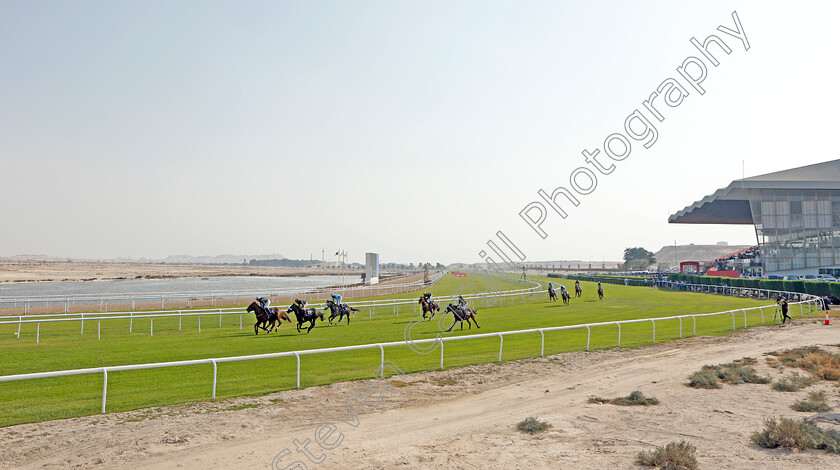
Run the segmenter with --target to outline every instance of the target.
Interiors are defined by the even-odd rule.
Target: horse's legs
[[[314,319],[310,321],[310,326],[307,331],[307,334],[313,329],[315,324],[315,320]]]
[[[476,319],[474,315],[472,317],[473,323],[474,321],[476,325],[480,330],[480,326],[478,324]]]
[[[258,335],[258,326],[259,322],[258,322],[256,323],[255,323],[254,327],[255,335]]]

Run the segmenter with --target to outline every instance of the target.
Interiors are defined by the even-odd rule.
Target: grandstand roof
[[[671,215],[668,219],[669,223],[725,224],[753,224],[748,195],[748,190],[773,189],[840,189],[840,159],[834,160],[733,181],[727,186]]]

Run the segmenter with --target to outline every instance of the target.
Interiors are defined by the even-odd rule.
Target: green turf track
[[[371,321],[367,309],[357,313],[351,324],[330,327],[320,321],[310,334],[298,334],[290,324],[284,324],[278,333],[253,335],[253,315],[245,315],[241,332],[238,315],[224,316],[221,328],[217,316],[203,317],[201,333],[186,322],[198,322],[197,318],[184,319],[183,331],[178,331],[178,318],[154,320],[154,336],[149,336],[149,319],[134,321],[133,332],[128,334],[128,320],[102,321],[102,340],[97,340],[95,322],[87,321],[85,335],[80,335],[79,322],[41,324],[40,343],[35,342],[35,325],[25,325],[18,340],[14,335],[18,326],[0,326],[0,375],[108,366],[236,356],[404,340],[405,326],[420,313],[413,305],[403,305],[395,316],[392,307],[378,307]],[[462,335],[565,325],[723,311],[766,304],[770,302],[697,293],[675,292],[605,284],[605,299],[599,302],[593,283],[583,282],[583,299],[573,299],[570,306],[544,301],[529,303],[520,300],[491,308],[482,301],[473,302],[481,328],[451,333]],[[101,410],[102,374],[93,374],[0,383],[0,426],[96,414]],[[211,399],[212,365],[204,365],[108,373],[108,412]],[[296,360],[292,357],[218,364],[217,398],[265,394],[295,387]],[[345,380],[370,378],[379,364],[379,349],[301,356],[301,383],[303,387]],[[498,337],[445,343],[445,368],[498,360]],[[430,354],[419,354],[407,346],[387,347],[384,356],[406,372],[439,368],[439,349]],[[586,329],[545,333],[545,354],[550,354],[585,349]],[[505,336],[503,361],[540,355],[540,334]],[[489,283],[480,277],[457,278],[449,274],[429,289],[437,296],[453,294],[464,284],[472,284],[463,293],[487,290]],[[718,335],[733,331],[731,316],[723,315],[697,319],[697,335]],[[622,348],[650,343],[652,325],[645,323],[622,326]],[[617,326],[592,327],[591,349],[616,347]],[[675,320],[656,322],[657,342],[677,338],[679,323]],[[413,328],[412,339],[434,338],[438,325],[436,321],[423,323]],[[496,280],[499,289],[508,290],[529,287],[511,280]],[[746,319],[749,325],[762,324],[758,310],[752,310]],[[376,299],[419,297],[419,292],[383,296]],[[690,320],[684,327],[684,336],[691,333]],[[743,324],[743,316],[737,315],[739,329]],[[574,282],[563,281],[571,291]],[[559,279],[535,278],[556,283]]]

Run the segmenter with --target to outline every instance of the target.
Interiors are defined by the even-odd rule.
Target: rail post
[[[616,325],[618,326],[618,347],[622,346],[621,345],[621,324],[617,322],[616,321]]]
[[[301,381],[300,376],[301,378],[301,366],[300,357],[298,353],[294,352],[297,362],[297,377],[296,388],[300,389],[300,385]]]
[[[682,316],[680,316],[679,318],[678,316],[679,324],[679,338],[682,338],[682,331],[683,327]]]
[[[179,323],[179,331],[181,330],[182,326],[182,313],[179,309],[178,313]]]
[[[656,344],[655,343],[655,320],[651,319],[652,327],[652,343]]]
[[[98,326],[97,339],[100,340],[101,340],[101,320],[98,320]]]
[[[22,321],[22,316],[19,316],[19,319],[17,336],[18,340],[20,338]]]
[[[242,315],[240,312],[239,319],[239,329],[242,330]]]
[[[103,368],[102,370],[103,374],[103,387],[102,400],[101,413],[104,414],[106,409],[106,405],[107,389],[108,376],[107,369]]]
[[[540,329],[541,339],[541,357],[544,357],[544,333],[542,329]]]
[[[696,316],[692,315],[693,323],[693,331],[692,336],[696,336]]]
[[[440,349],[441,347],[440,356],[440,370],[444,370],[444,343],[442,339],[439,339]]]
[[[201,315],[200,312],[197,316],[198,320],[198,333],[202,332],[201,331]]]
[[[211,360],[213,367],[213,378],[212,395],[212,399],[216,399],[217,378],[217,364],[215,360],[211,358]]]
[[[760,311],[762,325],[766,324],[765,323],[763,312],[763,307],[759,307],[759,311]]]
[[[591,330],[589,326],[588,325],[586,326],[587,332],[587,340],[586,351],[589,351],[590,349]]]
[[[36,343],[39,343],[40,325],[40,322],[37,322],[36,335]]]
[[[219,326],[221,329],[222,323],[222,313],[221,309],[218,309],[219,313]]]
[[[154,317],[152,315],[150,318],[150,336],[153,336],[153,321]]]
[[[133,323],[133,313],[130,313],[130,320],[129,333],[133,332],[132,331]]]
[[[500,339],[499,359],[498,362],[501,363],[502,361],[503,341],[503,336],[501,333],[497,333]]]
[[[746,309],[742,309],[742,310],[744,317],[744,328],[747,328],[747,318]]]
[[[84,314],[81,314],[81,322],[80,335],[83,335],[84,329]]]
[[[380,361],[379,372],[379,376],[383,378],[384,372],[384,349],[382,345],[381,344],[377,344],[377,346],[379,346],[381,354]]]
[[[730,313],[732,317],[732,324],[733,330],[734,332],[736,328],[735,326],[734,311],[730,311],[727,313]]]

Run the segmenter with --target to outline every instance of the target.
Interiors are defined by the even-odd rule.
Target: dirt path
[[[775,392],[766,384],[725,385],[721,390],[694,390],[683,385],[687,376],[705,364],[726,362],[746,356],[757,357],[759,374],[779,377],[783,373],[765,365],[762,355],[773,350],[808,345],[836,345],[840,340],[837,326],[824,326],[812,319],[791,326],[755,328],[725,338],[703,337],[633,349],[572,353],[545,358],[414,374],[390,380],[391,387],[372,380],[282,392],[262,397],[162,408],[11,427],[0,430],[0,462],[13,468],[205,468],[221,469],[272,468],[272,460],[286,448],[291,452],[275,461],[280,469],[302,459],[309,468],[454,468],[458,469],[495,468],[632,468],[635,453],[682,438],[697,446],[700,466],[706,469],[807,469],[840,467],[840,456],[811,451],[803,452],[767,451],[748,444],[749,433],[762,427],[763,418],[810,415],[789,410],[788,406],[814,389],[827,390],[830,406],[840,405],[837,388],[826,382],[795,393]],[[587,403],[587,396],[621,397],[637,389],[662,400],[659,406],[640,408]],[[531,437],[514,431],[515,424],[531,415],[553,424],[549,432]],[[295,449],[294,439],[306,444],[316,465]],[[317,429],[324,444],[335,448],[325,451],[315,442]],[[373,410],[365,411],[352,397],[368,402]],[[331,435],[320,423],[332,423],[336,429]]]

